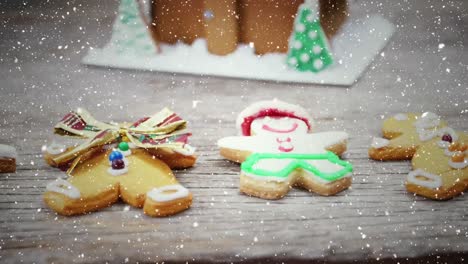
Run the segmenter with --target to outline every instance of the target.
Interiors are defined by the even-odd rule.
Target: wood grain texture
[[[440,261],[463,263],[468,253],[468,212],[464,195],[447,202],[434,202],[405,192],[404,179],[410,168],[409,162],[377,162],[368,159],[367,152],[372,136],[378,135],[383,117],[405,111],[438,111],[454,128],[468,131],[467,17],[468,3],[462,0],[447,2],[408,1],[403,3],[388,0],[380,2],[358,1],[351,2],[351,12],[381,13],[398,26],[395,36],[361,79],[352,88],[285,84],[255,81],[85,67],[79,63],[89,47],[101,46],[108,40],[117,5],[116,1],[31,1],[24,5],[16,1],[6,1],[0,11],[0,142],[15,145],[19,153],[17,174],[0,174],[0,262],[5,263],[125,262],[218,262],[225,261],[258,263],[314,261],[358,262],[409,263]],[[192,143],[198,148],[199,158],[195,168],[176,172],[179,181],[194,194],[193,208],[173,217],[157,219],[144,216],[141,211],[120,203],[96,213],[78,217],[61,217],[45,207],[42,197],[46,184],[63,173],[50,167],[43,161],[40,150],[45,141],[52,139],[52,127],[63,114],[79,106],[87,108],[100,120],[131,121],[167,106],[186,118],[193,133]],[[235,116],[246,106],[255,101],[273,97],[302,105],[317,119],[317,132],[335,129],[348,131],[351,136],[346,157],[355,167],[352,188],[335,196],[323,197],[293,188],[283,200],[268,201],[241,195],[238,190],[239,165],[221,159],[215,143],[218,138],[235,134]]]

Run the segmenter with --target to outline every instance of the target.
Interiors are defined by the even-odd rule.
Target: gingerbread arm
[[[304,135],[305,139],[302,141],[306,143],[307,153],[318,153],[325,149],[334,153],[340,156],[345,150],[346,152],[348,135],[346,132],[338,131],[332,131],[328,132],[323,132]]]
[[[235,162],[240,163],[244,161],[251,153],[255,151],[256,152],[261,150],[254,147],[258,146],[258,144],[261,138],[253,136],[233,136],[231,137],[227,137],[220,139],[217,143],[220,149],[220,154],[227,159]]]

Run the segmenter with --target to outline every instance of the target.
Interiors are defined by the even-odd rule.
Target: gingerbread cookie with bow
[[[331,132],[311,133],[313,124],[312,120],[305,110],[301,107],[277,100],[257,102],[248,107],[240,113],[237,122],[237,126],[243,136],[224,137],[218,141],[221,155],[227,159],[241,164],[240,191],[246,194],[266,199],[278,199],[286,195],[291,187],[296,186],[321,195],[333,195],[351,186],[351,179],[352,165],[337,157],[346,150],[348,135],[344,132]]]
[[[452,131],[450,138],[442,137],[424,144],[419,147],[412,160],[412,165],[414,170],[409,173],[405,184],[408,191],[425,197],[437,200],[446,200],[458,195],[468,189],[468,133]]]
[[[85,142],[77,146],[62,146],[56,143],[43,148],[45,160],[51,165],[57,167],[69,167],[67,171],[68,179],[60,178],[48,184],[44,196],[45,203],[56,212],[63,215],[72,215],[88,213],[111,205],[120,199],[126,203],[136,207],[143,207],[144,213],[150,216],[168,216],[182,211],[190,207],[192,200],[192,195],[187,189],[180,185],[172,172],[171,168],[184,168],[192,166],[196,159],[193,148],[186,142],[191,134],[185,131],[186,122],[167,108],[150,117],[144,118],[133,124],[125,124],[105,123],[97,121],[84,108],[66,115],[55,127],[55,133],[63,135],[70,135],[88,138]]]
[[[408,113],[405,114],[401,113],[384,120],[382,130],[383,138],[374,138],[368,152],[370,157],[375,160],[407,160],[411,159],[420,145],[432,140],[437,141],[440,137],[447,142],[454,140],[455,134],[454,129],[447,127],[446,123],[437,115],[431,112],[427,112],[422,114]]]

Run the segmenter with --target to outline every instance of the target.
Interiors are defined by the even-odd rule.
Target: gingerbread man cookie
[[[410,192],[436,200],[446,200],[458,195],[468,188],[468,134],[461,132],[452,131],[451,137],[443,136],[437,140],[431,141],[420,146],[416,152],[412,160],[412,165],[414,170],[409,173],[406,182],[406,189]]]
[[[371,158],[377,160],[406,160],[411,159],[420,145],[431,140],[437,140],[444,135],[447,140],[456,137],[454,130],[446,126],[446,122],[441,119],[438,115],[430,112],[426,112],[421,115],[412,113],[402,114],[398,114],[385,120],[382,128],[383,138],[374,138],[368,152]]]
[[[345,189],[351,185],[351,178],[352,166],[348,163],[341,160],[333,152],[339,155],[345,151],[348,135],[344,132],[327,132],[308,134],[312,129],[312,120],[303,108],[277,100],[257,102],[240,113],[237,122],[237,126],[243,136],[221,138],[218,142],[221,155],[227,159],[236,162],[242,162],[240,180],[240,190],[244,193],[266,199],[277,199],[285,196],[292,186],[297,186],[322,195],[332,195]]]
[[[56,127],[56,133],[78,135],[91,138],[81,145],[69,147],[58,144],[54,144],[43,149],[46,161],[53,166],[61,167],[71,165],[67,171],[68,179],[58,179],[48,184],[44,196],[45,203],[56,212],[63,215],[72,215],[88,213],[111,205],[120,199],[128,204],[137,207],[143,207],[144,213],[150,216],[168,216],[184,210],[190,207],[192,200],[192,194],[178,182],[170,168],[180,168],[192,166],[195,162],[194,149],[186,142],[191,133],[183,132],[186,122],[166,108],[150,118],[145,118],[131,125],[102,123],[93,119],[90,114],[82,109],[68,114]]]

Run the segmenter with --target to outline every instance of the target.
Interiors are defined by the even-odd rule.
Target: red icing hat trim
[[[294,112],[290,112],[282,110],[280,110],[276,108],[267,108],[269,109],[265,109],[261,110],[255,114],[244,118],[244,120],[242,124],[241,125],[242,134],[245,136],[250,136],[251,134],[250,132],[251,124],[255,119],[268,116],[271,117],[284,117],[295,118],[301,120],[305,122],[309,130],[311,129],[311,126],[308,119],[295,115]]]

